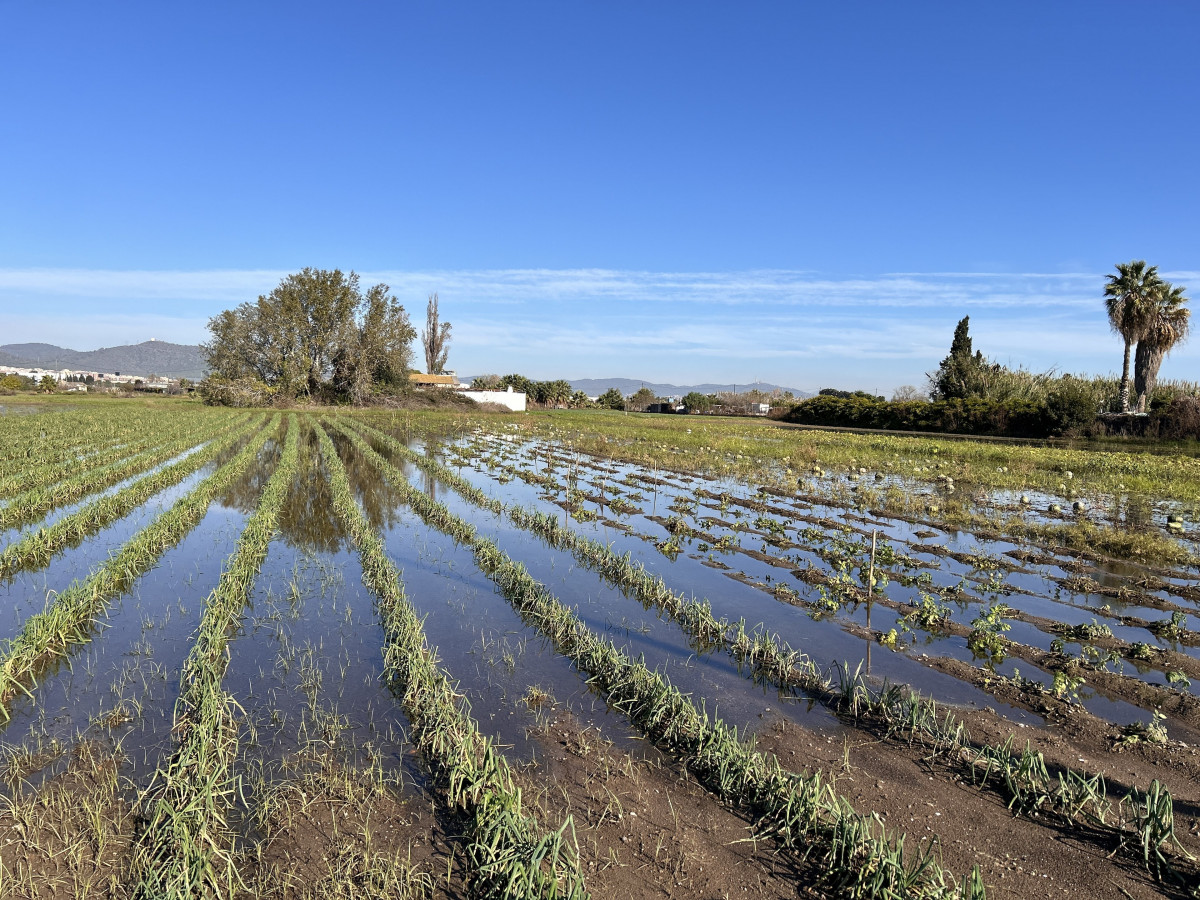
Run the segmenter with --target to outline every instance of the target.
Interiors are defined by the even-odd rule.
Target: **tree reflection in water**
[[[301,429],[297,475],[281,508],[278,525],[281,538],[290,546],[307,552],[332,553],[350,549],[349,539],[334,513],[328,476],[322,460],[314,419],[301,415],[297,423]],[[331,430],[330,434],[346,468],[350,483],[373,529],[385,529],[396,525],[405,506],[399,492],[383,479],[370,463],[363,459],[343,436]],[[278,463],[286,426],[285,421],[278,432],[267,442],[258,460],[221,500],[223,504],[249,514],[256,509],[261,491]],[[424,488],[436,497],[433,484],[426,476]]]

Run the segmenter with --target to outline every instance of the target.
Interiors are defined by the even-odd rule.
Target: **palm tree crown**
[[[1137,346],[1135,365],[1135,390],[1137,398],[1137,411],[1142,412],[1146,411],[1157,380],[1158,371],[1164,358],[1177,345],[1185,340],[1190,330],[1190,311],[1185,305],[1188,301],[1184,287],[1161,282],[1152,299]]]
[[[1158,277],[1156,266],[1148,266],[1144,260],[1137,260],[1116,265],[1117,275],[1107,275],[1108,282],[1104,291],[1106,308],[1111,327],[1124,339],[1124,354],[1120,393],[1122,412],[1129,412],[1129,370],[1131,347],[1140,340],[1151,323],[1156,300],[1163,284]]]

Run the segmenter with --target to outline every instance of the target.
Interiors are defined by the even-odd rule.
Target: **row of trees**
[[[1159,278],[1157,266],[1148,266],[1143,259],[1116,265],[1117,274],[1108,276],[1104,293],[1106,310],[1111,327],[1125,341],[1120,388],[1121,412],[1130,412],[1130,351],[1136,344],[1133,385],[1136,399],[1135,411],[1145,412],[1157,381],[1159,369],[1166,355],[1187,337],[1190,330],[1190,311],[1186,306],[1185,289]]]
[[[1117,273],[1108,276],[1104,292],[1105,306],[1111,327],[1124,341],[1122,370],[1116,398],[1121,412],[1147,412],[1158,382],[1158,375],[1165,356],[1189,336],[1190,314],[1184,287],[1160,279],[1156,268],[1141,260],[1116,265]],[[929,396],[932,401],[977,398],[994,401],[1052,399],[1055,394],[1074,393],[1082,403],[1085,393],[1093,400],[1092,414],[1111,405],[1112,397],[1106,400],[1095,396],[1104,379],[1074,379],[1049,373],[1039,375],[1020,369],[1015,371],[991,362],[973,348],[968,328],[969,318],[965,316],[957,325],[949,354],[929,377]],[[1133,400],[1131,404],[1130,353],[1133,357]]]
[[[1153,398],[1155,415],[1146,434],[1178,437],[1196,434],[1196,385],[1165,384],[1160,390],[1157,377],[1165,356],[1188,336],[1191,321],[1184,288],[1165,281],[1142,260],[1116,265],[1117,274],[1107,276],[1104,297],[1110,325],[1124,340],[1123,367],[1119,383],[1110,378],[1079,378],[1053,372],[1039,374],[994,363],[973,347],[967,316],[957,323],[949,353],[929,376],[927,395],[910,386],[899,387],[890,403],[860,391],[822,390],[818,397],[800,403],[786,413],[784,418],[808,424],[1017,435],[1034,437],[1107,428],[1097,420],[1097,414],[1119,402],[1121,412],[1150,412]],[[1133,359],[1133,404],[1130,395],[1130,355]]]
[[[43,375],[41,380],[37,381],[27,376],[9,373],[0,377],[0,391],[9,392],[38,390],[44,392],[54,392],[57,388],[57,381],[52,375]]]
[[[502,376],[491,374],[476,377],[471,384],[474,390],[487,390],[506,391],[510,386],[514,391],[526,393],[528,402],[548,408],[584,408],[593,404],[583,391],[574,390],[569,382],[561,379],[550,381],[535,381],[519,374],[511,374]]]

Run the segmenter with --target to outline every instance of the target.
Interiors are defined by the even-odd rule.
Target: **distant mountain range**
[[[623,395],[629,396],[644,386],[660,397],[671,396],[683,396],[692,392],[707,394],[730,392],[744,392],[754,389],[767,393],[775,391],[786,392],[790,391],[793,396],[800,398],[814,396],[815,392],[809,392],[765,382],[726,384],[706,383],[694,385],[681,385],[647,382],[636,379],[622,378],[604,378],[602,379],[577,379],[569,381],[574,389],[581,390],[590,396],[597,396],[612,388],[618,389]]]
[[[729,384],[708,383],[693,385],[680,385],[648,382],[637,379],[625,378],[603,378],[601,379],[572,379],[568,381],[574,390],[579,390],[592,397],[598,396],[613,388],[617,389],[625,396],[630,396],[642,387],[646,387],[660,397],[683,396],[692,392],[707,394],[727,392],[745,392],[751,389],[756,389],[768,393],[775,391],[790,392],[797,398],[805,398],[815,396],[815,392],[786,387],[764,382]],[[459,380],[469,384],[473,379],[469,377],[464,377]]]
[[[177,344],[164,341],[147,341],[142,343],[87,351],[78,351],[44,343],[24,343],[0,345],[0,365],[52,369],[70,369],[134,375],[156,375],[197,380],[205,376],[206,365],[199,346]],[[582,391],[590,396],[597,396],[614,387],[626,396],[631,395],[644,386],[659,396],[683,396],[693,391],[705,394],[725,392],[744,392],[754,388],[764,392],[789,391],[796,397],[811,397],[815,393],[764,382],[729,384],[708,383],[692,385],[681,385],[648,382],[630,378],[570,379],[572,389]],[[463,378],[469,384],[472,378]]]
[[[155,340],[134,344],[88,351],[78,351],[43,343],[27,343],[0,345],[0,365],[54,369],[67,369],[136,375],[158,375],[170,377],[202,378],[207,370],[199,347]]]

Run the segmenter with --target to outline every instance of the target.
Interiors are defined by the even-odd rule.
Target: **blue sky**
[[[955,321],[969,313],[976,346],[992,359],[1037,370],[1115,372],[1122,346],[1108,330],[1099,297],[1113,263],[1143,257],[1200,295],[1199,77],[1194,61],[1200,6],[1189,3],[826,4],[462,3],[97,3],[0,0],[0,172],[0,343],[42,340],[82,349],[149,339],[203,341],[208,316],[271,289],[285,273],[307,266],[357,270],[366,282],[387,281],[419,322],[428,292],[439,291],[443,317],[455,325],[450,360],[461,374],[519,371],[536,378],[626,376],[655,381],[771,381],[805,389],[832,386],[880,390],[921,381],[947,351]],[[1162,377],[1200,379],[1200,339],[1169,357]]]

